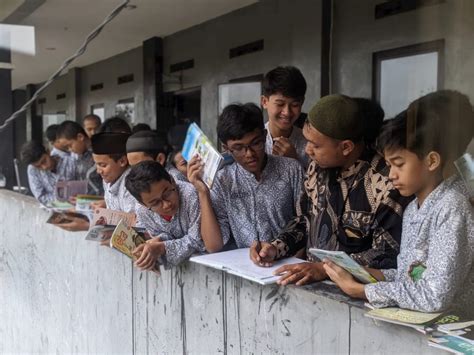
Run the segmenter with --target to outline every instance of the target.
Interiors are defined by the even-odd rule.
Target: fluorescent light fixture
[[[36,52],[35,47],[35,32],[33,26],[26,26],[14,25],[0,24],[0,48],[4,49],[8,49],[12,52],[16,52],[22,54],[34,56]]]

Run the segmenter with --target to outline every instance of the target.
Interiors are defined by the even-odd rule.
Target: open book
[[[287,264],[294,264],[304,262],[304,260],[293,257],[276,261],[272,267],[261,267],[254,264],[249,257],[249,248],[243,248],[224,252],[191,257],[190,261],[217,269],[225,271],[230,274],[236,275],[251,281],[264,285],[276,283],[280,276],[273,275],[273,272],[278,268]]]
[[[361,282],[366,284],[371,283],[375,283],[378,281],[360,265],[344,252],[342,251],[330,251],[319,249],[314,248],[310,248],[309,251],[311,254],[315,256],[322,261],[322,260],[326,259],[331,261],[337,265],[341,267],[353,275],[357,279]]]
[[[136,222],[136,218],[135,214],[118,211],[102,208],[96,208],[93,212],[91,223],[90,222],[90,227],[85,239],[92,241],[101,241],[108,240],[112,234],[119,222],[123,220],[126,225],[130,226],[134,226]]]
[[[202,131],[197,124],[193,123],[188,128],[186,139],[183,146],[182,155],[185,160],[189,162],[197,153],[200,156],[204,165],[202,180],[210,189],[214,179],[223,158],[216,148],[212,144],[208,138]]]
[[[84,215],[79,213],[67,211],[51,211],[51,214],[47,220],[46,223],[56,225],[73,222],[73,218],[79,218],[83,219],[87,221],[89,219]]]
[[[114,230],[110,239],[110,247],[115,249],[119,251],[130,258],[135,261],[138,258],[132,253],[135,248],[142,244],[146,242],[145,236],[126,224],[125,220],[120,220]],[[153,271],[159,274],[159,265],[157,262]]]
[[[365,316],[371,318],[387,322],[406,326],[414,328],[420,331],[425,332],[425,328],[432,326],[435,322],[443,313],[428,313],[404,309],[396,307],[389,307],[385,308],[373,309],[366,313],[365,312]]]

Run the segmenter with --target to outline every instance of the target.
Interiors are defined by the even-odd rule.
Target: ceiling
[[[23,25],[34,26],[36,41],[36,56],[29,56],[18,53],[12,53],[12,63],[14,67],[12,75],[12,88],[18,88],[30,83],[39,83],[48,78],[61,64],[66,58],[73,54],[82,43],[84,39],[122,0],[1,0],[0,9],[0,21]],[[144,40],[154,36],[163,37],[204,22],[256,2],[258,0],[131,0],[130,4],[135,5],[136,9],[124,9],[89,46],[85,54],[70,66],[81,67],[110,57],[141,45]]]

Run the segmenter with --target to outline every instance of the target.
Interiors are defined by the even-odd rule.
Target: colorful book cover
[[[390,307],[386,308],[372,309],[364,315],[371,318],[393,323],[407,326],[421,329],[422,330],[427,326],[431,324],[443,314],[441,313],[429,313],[410,310],[400,308],[396,307]]]
[[[56,185],[56,196],[57,200],[62,201],[67,201],[71,198],[79,194],[87,194],[87,187],[88,183],[87,180],[73,180],[71,181],[58,181]]]
[[[99,241],[99,242],[110,239],[113,232],[118,223],[123,220],[126,224],[130,226],[134,226],[136,222],[136,215],[132,213],[129,213],[102,208],[97,208],[93,210],[92,220],[90,224],[90,228],[87,234],[85,239],[91,241]]]
[[[313,248],[310,248],[309,251],[312,254],[322,261],[322,260],[326,259],[331,261],[337,265],[341,267],[353,275],[357,279],[361,282],[366,284],[371,283],[375,283],[378,281],[360,265],[344,252],[342,251],[331,251]]]
[[[184,159],[189,162],[196,154],[200,156],[204,165],[202,180],[211,189],[216,174],[223,160],[223,157],[213,145],[206,135],[202,131],[196,123],[192,123],[188,129],[186,138],[183,147],[182,154]]]
[[[87,217],[81,214],[73,212],[63,212],[53,211],[50,216],[46,222],[47,223],[55,225],[73,222],[73,218],[81,218],[87,221]]]
[[[442,334],[436,334],[438,335],[433,335],[429,337],[429,345],[434,347],[446,350],[455,354],[463,354],[474,355],[474,343],[459,338],[454,336]]]

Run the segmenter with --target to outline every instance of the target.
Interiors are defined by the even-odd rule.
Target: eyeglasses
[[[163,207],[163,204],[165,201],[169,203],[175,191],[176,192],[177,191],[176,188],[172,188],[162,193],[161,198],[162,199],[154,199],[152,205],[151,203],[148,207],[148,210],[158,209]]]
[[[228,150],[234,155],[238,157],[244,156],[246,153],[248,149],[253,151],[254,152],[259,152],[263,150],[265,146],[265,139],[260,139],[247,145],[236,145]]]

